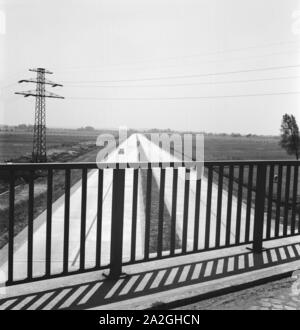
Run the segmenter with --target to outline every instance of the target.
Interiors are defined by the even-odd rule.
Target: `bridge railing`
[[[99,169],[95,163],[4,164],[0,166],[0,172],[5,174],[9,182],[7,201],[8,206],[7,218],[3,220],[2,231],[7,228],[8,242],[1,252],[7,251],[7,263],[8,285],[104,269],[109,269],[109,276],[115,278],[121,275],[123,266],[127,265],[230,247],[248,245],[257,253],[262,251],[264,241],[298,235],[300,234],[299,181],[299,163],[295,161],[226,161],[226,162],[204,162],[204,175],[200,178],[192,175],[195,162],[160,164],[116,164],[106,164],[106,168]],[[35,221],[38,196],[36,189],[43,190],[45,235],[40,237],[35,232]],[[75,184],[80,191],[80,213],[73,220],[72,201],[74,185],[71,177],[75,171],[80,173],[79,181]],[[20,222],[26,222],[25,235],[26,251],[22,251],[16,238]],[[20,193],[16,184],[20,175],[27,177],[21,195],[26,191],[26,203],[20,203]],[[44,237],[42,242],[44,259],[35,260],[36,239],[40,240]],[[96,177],[97,198],[90,201],[90,184],[91,176]],[[59,197],[62,210],[60,219],[53,219],[55,200]],[[19,253],[25,258],[26,270],[23,266],[20,278]],[[35,262],[43,263],[43,273],[35,271]],[[72,225],[79,229],[79,234],[76,238],[72,236]],[[71,249],[78,244],[78,252],[74,260]],[[60,233],[54,232],[54,224],[59,223]],[[59,257],[55,250],[56,244],[61,245]],[[59,184],[62,192],[60,197],[55,192]],[[23,218],[16,215],[21,206]],[[55,267],[59,264],[59,272]],[[60,173],[59,180],[55,177]]]

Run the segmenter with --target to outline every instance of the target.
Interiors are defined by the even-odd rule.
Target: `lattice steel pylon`
[[[35,113],[35,117],[33,139],[33,143],[32,162],[36,163],[47,162],[46,137],[46,105],[45,98],[55,98],[64,99],[64,97],[58,95],[45,90],[45,85],[49,85],[53,87],[62,86],[61,84],[55,83],[45,78],[45,74],[53,74],[53,73],[43,68],[38,68],[36,69],[30,69],[29,71],[38,73],[36,78],[19,80],[19,83],[36,83],[36,90],[32,90],[20,92],[15,92],[15,94],[24,95],[24,97],[32,96],[36,98]]]

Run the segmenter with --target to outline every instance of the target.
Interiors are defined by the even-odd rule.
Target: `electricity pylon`
[[[33,139],[33,143],[32,162],[36,163],[45,162],[47,161],[46,144],[46,105],[45,98],[55,98],[64,99],[64,97],[58,95],[45,90],[45,85],[49,85],[53,87],[62,86],[61,84],[55,83],[45,78],[45,74],[53,74],[53,73],[43,68],[39,68],[35,69],[30,69],[29,71],[38,73],[36,78],[19,80],[19,83],[36,83],[36,90],[32,90],[20,92],[16,92],[15,94],[24,95],[24,97],[32,96],[36,98],[35,113],[34,134]]]

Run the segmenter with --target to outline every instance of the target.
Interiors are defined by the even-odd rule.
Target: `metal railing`
[[[75,274],[109,268],[109,276],[115,278],[121,275],[123,266],[143,262],[230,247],[251,244],[255,253],[262,251],[264,241],[292,236],[300,234],[299,207],[299,163],[295,161],[227,161],[225,162],[204,162],[204,178],[194,181],[186,180],[184,174],[193,163],[169,163],[167,168],[162,163],[142,168],[129,168],[129,164],[116,165],[114,169],[99,169],[95,163],[41,164],[10,164],[0,165],[0,171],[7,173],[9,179],[8,216],[7,220],[8,236],[8,278],[7,285]],[[27,247],[27,270],[24,278],[17,278],[15,272],[16,265],[15,258],[17,248],[15,244],[16,224],[19,220],[14,216],[18,205],[15,188],[16,178],[20,172],[27,173],[27,182],[28,190],[26,243]],[[34,246],[35,182],[37,173],[44,173],[46,190],[45,244],[45,273],[38,276],[34,273],[33,266],[35,261],[33,254]],[[64,211],[61,219],[63,230],[62,271],[53,273],[51,267],[52,259],[52,248],[56,243],[52,234],[54,193],[53,179],[58,171],[64,173],[63,205]],[[77,269],[70,267],[70,240],[75,238],[70,237],[70,202],[72,198],[72,190],[71,176],[73,171],[81,171],[81,177],[78,186],[81,191],[80,223],[79,252],[79,264]],[[94,261],[92,265],[86,263],[87,249],[87,209],[89,178],[91,173],[97,176],[97,203],[93,206],[96,215],[94,227]],[[111,206],[110,219],[104,219],[104,183],[107,171],[112,171]],[[109,260],[103,261],[103,240],[110,241]],[[104,221],[110,224],[110,235],[103,231]],[[126,256],[124,250],[124,242],[127,246]],[[143,206],[142,212],[138,209]]]

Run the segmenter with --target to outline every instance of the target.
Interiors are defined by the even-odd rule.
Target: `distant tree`
[[[241,137],[241,134],[239,133],[232,133],[231,136],[236,138],[237,137]]]
[[[94,127],[90,126],[86,126],[84,129],[87,131],[94,131],[95,130]]]
[[[23,130],[27,128],[27,125],[25,124],[20,124],[17,126],[19,129],[23,129]]]
[[[299,130],[295,117],[292,115],[285,114],[282,119],[281,128],[281,138],[279,143],[282,148],[286,150],[286,152],[290,155],[295,155],[295,156],[297,160],[299,159],[300,151],[300,139]]]
[[[90,126],[85,126],[87,127],[82,127],[77,129],[77,130],[82,131],[93,131],[96,129],[94,127]]]

